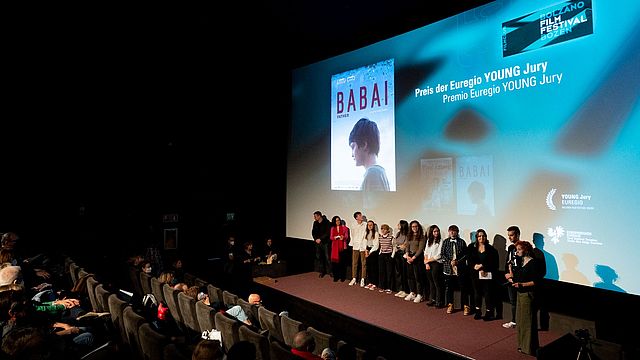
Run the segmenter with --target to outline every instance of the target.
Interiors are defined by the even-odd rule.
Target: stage
[[[367,290],[356,285],[348,287],[348,281],[335,283],[329,275],[320,279],[316,271],[276,278],[255,278],[267,307],[275,307],[277,311],[288,310],[292,318],[334,334],[337,338],[369,350],[388,359],[403,358],[417,350],[419,354],[439,354],[439,358],[508,359],[530,359],[534,357],[517,352],[517,333],[515,329],[506,329],[501,326],[506,320],[483,321],[474,320],[472,316],[463,316],[462,311],[458,310],[452,314],[447,314],[445,310],[426,306],[424,302],[416,304],[388,294]],[[540,346],[545,346],[567,333],[552,330],[539,332]],[[505,304],[505,319],[509,318],[510,306]]]

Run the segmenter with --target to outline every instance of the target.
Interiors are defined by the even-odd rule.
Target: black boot
[[[492,310],[487,310],[483,318],[484,321],[491,321],[495,319],[494,315],[494,311]]]

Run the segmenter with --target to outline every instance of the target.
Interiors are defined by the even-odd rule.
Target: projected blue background
[[[442,229],[457,223],[467,243],[478,226],[486,229],[494,242],[503,246],[508,225],[520,225],[523,239],[532,241],[547,254],[547,278],[640,295],[640,279],[635,258],[640,252],[640,244],[633,235],[640,212],[640,193],[637,188],[640,171],[640,110],[638,104],[640,81],[640,5],[639,1],[593,1],[590,22],[594,33],[503,57],[503,24],[559,4],[554,1],[498,1],[390,39],[293,71],[293,104],[287,190],[287,237],[310,239],[311,215],[316,209],[351,221],[353,212],[360,210],[371,218],[394,227],[400,219],[417,219],[423,224],[438,224]],[[331,76],[393,57],[395,64],[395,148],[396,192],[376,194],[378,202],[363,202],[363,194],[357,191],[331,191]],[[480,176],[475,170],[490,171],[490,179],[478,178],[484,187],[483,202],[493,207],[487,213],[468,211],[479,204],[468,191],[469,177]],[[436,172],[424,163],[452,164]],[[434,206],[433,195],[447,200]],[[435,183],[446,185],[436,189]]]

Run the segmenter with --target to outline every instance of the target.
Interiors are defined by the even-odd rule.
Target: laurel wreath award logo
[[[552,188],[548,193],[546,197],[546,204],[549,209],[553,211],[557,210],[555,205],[553,202],[553,197],[555,194],[557,190],[556,188]]]

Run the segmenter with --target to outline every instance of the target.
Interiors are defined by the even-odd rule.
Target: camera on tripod
[[[588,329],[578,329],[576,330],[575,331],[575,335],[580,341],[584,343],[588,342],[591,338],[591,336]]]
[[[588,329],[577,329],[574,333],[579,342],[579,346],[580,345],[576,360],[594,360],[598,358],[593,354],[591,347],[591,336]]]

